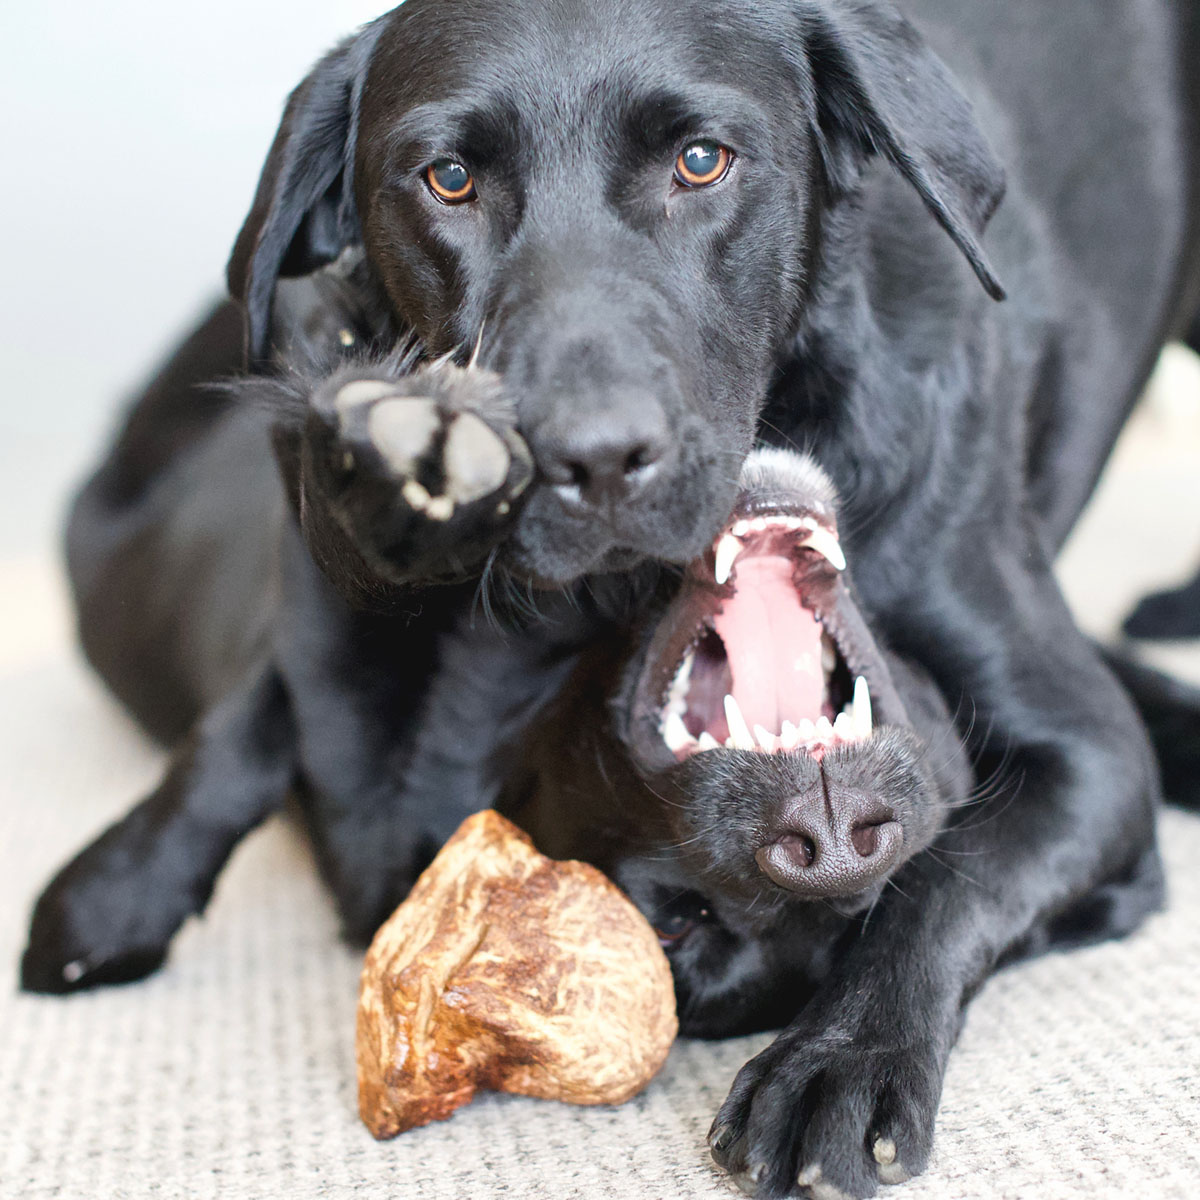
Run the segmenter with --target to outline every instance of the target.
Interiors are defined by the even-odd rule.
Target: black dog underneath
[[[738,1079],[714,1136],[715,1152],[761,1194],[868,1194],[879,1181],[862,1129],[895,1129],[896,1162],[913,1171],[924,1161],[941,1071],[967,1002],[998,965],[1050,943],[1126,932],[1161,900],[1154,822],[1160,778],[1130,690],[1151,722],[1167,785],[1195,791],[1200,745],[1193,697],[1127,664],[1107,663],[1072,620],[1051,568],[1165,339],[1195,330],[1200,297],[1200,2],[1095,0],[454,0],[407,0],[325,57],[292,95],[229,267],[234,302],[213,313],[145,393],[72,512],[67,551],[88,657],[140,722],[174,747],[170,768],[156,791],[63,870],[38,902],[22,967],[24,987],[54,993],[139,977],[161,965],[178,924],[201,908],[237,839],[296,794],[349,935],[366,940],[460,820],[520,776],[524,733],[598,645],[622,645],[657,607],[662,577],[708,555],[736,500],[742,463],[757,443],[806,446],[834,482],[857,603],[904,700],[926,675],[947,700],[980,778],[1020,781],[985,820],[950,825],[887,886],[781,1040]],[[691,640],[721,598],[686,574],[684,615],[657,623],[670,645],[647,648],[645,682],[611,681],[629,701],[628,749],[643,769],[693,778],[696,805],[729,755],[722,738],[808,737],[787,713],[816,697],[793,679],[770,701],[744,678],[772,665],[746,648],[754,618],[714,619],[715,638],[744,665],[726,712],[716,640],[703,634],[681,678]],[[795,894],[819,878],[823,838],[855,879],[891,858],[901,823],[865,809],[845,830],[801,824],[768,844],[726,827],[741,879]],[[741,555],[727,542],[712,567],[783,596],[778,553]],[[831,743],[824,758],[770,755],[800,796],[852,752]],[[852,633],[835,646],[835,701],[857,713],[848,667],[867,644]],[[881,671],[861,670],[879,713],[893,720]],[[412,342],[421,373],[401,379],[387,357]],[[247,345],[257,379],[215,393],[203,386],[243,371]],[[660,723],[676,750],[719,744],[672,766],[657,741]],[[789,637],[815,633],[794,610],[770,608]],[[471,611],[491,604],[510,632],[502,639]],[[469,360],[493,380],[482,389],[457,386]],[[958,839],[970,872],[939,855],[941,838]],[[895,1120],[875,1088],[882,1069],[894,1087]]]
[[[672,959],[682,1032],[713,1038],[784,1025],[794,1019],[848,948],[894,877],[919,871],[920,856],[949,836],[948,823],[974,806],[971,765],[941,695],[925,673],[882,647],[868,628],[853,597],[839,541],[832,485],[811,459],[789,451],[757,450],[748,459],[735,512],[712,550],[667,584],[634,629],[587,653],[560,695],[531,727],[502,803],[555,856],[586,857],[619,881],[657,928]]]

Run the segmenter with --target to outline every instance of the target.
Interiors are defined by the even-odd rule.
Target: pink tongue
[[[825,697],[820,624],[813,613],[801,605],[792,581],[793,563],[782,556],[745,557],[737,562],[736,593],[714,618],[714,627],[725,646],[732,675],[732,692],[749,726],[759,725],[777,735],[785,718],[794,724],[805,718],[816,721],[822,713]]]

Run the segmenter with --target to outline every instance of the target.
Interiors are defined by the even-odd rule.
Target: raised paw
[[[394,579],[433,580],[463,574],[478,566],[502,537],[533,474],[532,456],[514,427],[512,406],[505,399],[499,378],[490,372],[439,362],[398,378],[377,375],[335,376],[314,398],[307,434],[312,483],[359,551],[381,572]]]
[[[901,1183],[922,1171],[928,1161],[944,1066],[932,1047],[890,1045],[882,1028],[878,1037],[829,1022],[794,1026],[741,1070],[711,1129],[708,1140],[713,1158],[745,1192],[762,1200],[799,1194],[817,1200],[861,1200],[875,1194],[879,1184]]]

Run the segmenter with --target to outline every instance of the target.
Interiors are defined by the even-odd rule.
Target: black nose
[[[823,788],[790,799],[782,807],[775,826],[776,838],[757,851],[756,860],[761,870],[777,885],[806,897],[825,898],[853,896],[884,876],[898,859],[903,842],[903,828],[893,815],[868,796],[843,789],[831,789],[827,799]]]
[[[616,500],[627,500],[644,488],[664,467],[670,448],[669,428],[661,405],[655,398],[638,396],[625,399],[616,411],[610,406],[599,412],[577,415],[567,412],[539,426],[531,436],[533,453],[544,476],[568,502],[599,505]]]

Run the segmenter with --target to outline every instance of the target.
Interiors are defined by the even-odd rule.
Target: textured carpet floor
[[[205,918],[186,927],[164,972],[140,985],[62,1000],[17,995],[15,970],[30,900],[49,872],[153,782],[160,760],[112,706],[71,652],[60,588],[48,560],[0,562],[0,1106],[0,1196],[7,1200],[142,1198],[347,1198],[638,1197],[689,1200],[737,1194],[707,1160],[704,1133],[739,1065],[766,1040],[679,1044],[650,1090],[621,1110],[580,1110],[521,1099],[486,1097],[446,1122],[376,1145],[356,1118],[352,1037],[358,962],[337,940],[334,917],[301,840],[282,822],[271,823],[239,849]],[[933,1166],[923,1179],[887,1192],[897,1200],[1193,1198],[1200,1189],[1200,818],[1168,811],[1162,826],[1172,905],[1128,942],[1052,957],[1005,971],[976,1000],[949,1069]],[[1065,559],[1068,588],[1086,620],[1102,628],[1142,586],[1182,574],[1200,533],[1200,439],[1195,412],[1165,406],[1145,417],[1130,435],[1096,507]],[[1146,568],[1111,571],[1111,546],[1143,545]],[[1194,673],[1196,652],[1168,651],[1169,662]]]

